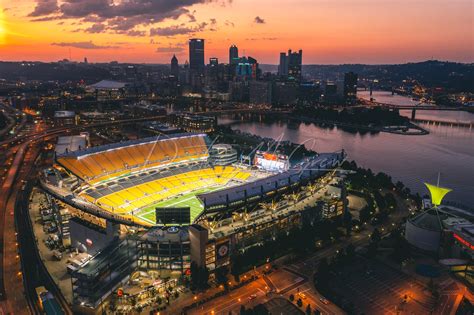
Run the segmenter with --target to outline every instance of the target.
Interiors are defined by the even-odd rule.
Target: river
[[[304,143],[307,148],[320,152],[329,152],[343,149],[347,152],[349,160],[354,160],[361,166],[377,171],[382,171],[390,175],[395,181],[400,180],[414,191],[424,195],[428,193],[422,182],[436,183],[439,171],[441,174],[440,185],[454,189],[445,198],[474,208],[474,129],[442,126],[434,126],[422,125],[430,131],[430,135],[418,136],[410,136],[385,133],[367,134],[352,133],[344,131],[336,127],[332,128],[325,128],[310,124],[289,125],[285,122],[274,122],[270,123],[251,121],[236,121],[230,118],[219,118],[219,124],[230,124],[232,128],[244,131],[264,137],[286,140],[299,144]],[[429,113],[431,119],[447,120],[452,119],[474,120],[474,115],[466,112],[438,112],[434,111]]]

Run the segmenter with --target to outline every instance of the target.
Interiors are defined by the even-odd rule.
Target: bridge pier
[[[414,120],[415,120],[416,114],[416,110],[414,107],[412,110],[411,119]]]

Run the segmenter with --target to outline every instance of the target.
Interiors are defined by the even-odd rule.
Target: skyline
[[[0,0],[0,61],[56,61],[64,58],[81,62],[86,56],[90,62],[104,62],[113,61],[139,63],[168,63],[175,53],[181,65],[188,59],[188,39],[193,37],[206,39],[205,59],[207,63],[210,57],[217,57],[223,62],[228,62],[228,48],[233,44],[239,46],[239,55],[250,55],[263,64],[278,64],[279,52],[304,50],[303,64],[339,64],[350,63],[383,64],[413,62],[435,59],[469,63],[474,61],[472,2],[467,0],[445,1],[440,0],[430,1],[428,7],[425,1],[396,1],[354,0],[320,1],[298,0],[281,0],[276,7],[274,1],[264,0],[256,4],[249,0],[189,0],[156,2],[147,0],[113,1],[114,5],[109,5],[107,0],[94,1],[88,0],[21,0],[13,5],[4,0]]]

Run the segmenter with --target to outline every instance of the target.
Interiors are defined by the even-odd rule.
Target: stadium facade
[[[235,149],[228,145],[213,146],[205,133],[185,133],[134,140],[71,151],[67,150],[55,157],[57,166],[44,174],[56,173],[56,176],[44,176],[41,180],[41,186],[48,194],[75,209],[104,222],[103,226],[90,227],[94,222],[78,225],[81,220],[74,220],[74,234],[78,239],[69,240],[70,245],[81,244],[80,250],[92,253],[93,258],[72,272],[74,302],[94,308],[109,294],[118,288],[129,276],[131,271],[144,270],[154,270],[164,277],[188,273],[192,261],[212,271],[229,264],[232,253],[256,244],[294,226],[301,225],[304,220],[316,220],[322,214],[307,205],[317,205],[318,199],[328,195],[326,188],[335,168],[346,158],[344,152],[316,154],[294,165],[275,168],[274,159],[260,160],[258,167],[236,163]],[[345,197],[342,185],[338,198],[344,206]],[[107,265],[117,265],[118,272],[110,274]],[[117,255],[126,250],[127,255],[119,259]],[[290,159],[280,155],[279,159],[286,161]],[[97,279],[102,279],[98,289]],[[86,235],[97,235],[92,239]]]

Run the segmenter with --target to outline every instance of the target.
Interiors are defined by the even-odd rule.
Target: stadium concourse
[[[156,224],[156,208],[190,207],[190,225],[203,210],[202,202],[195,196],[229,187],[240,185],[256,178],[255,172],[248,169],[232,166],[214,166],[209,163],[209,140],[205,134],[192,134],[186,133],[169,136],[146,138],[62,153],[56,157],[57,163],[79,181],[70,187],[74,197],[81,200],[83,204],[90,204],[103,210],[135,222],[140,225],[151,226]]]

